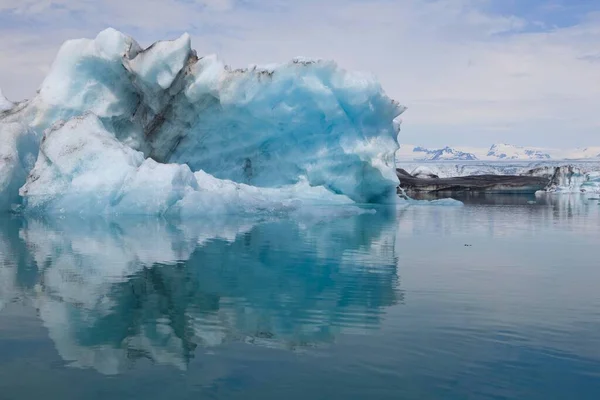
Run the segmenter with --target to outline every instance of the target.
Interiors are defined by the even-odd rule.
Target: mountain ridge
[[[503,143],[496,143],[487,148],[480,148],[460,146],[446,146],[442,148],[429,148],[422,146],[418,146],[407,144],[401,144],[400,149],[396,154],[397,160],[432,161],[497,161],[520,160],[541,161],[545,160],[592,159],[600,159],[600,147],[590,147],[574,149],[558,149],[523,146],[519,146]]]

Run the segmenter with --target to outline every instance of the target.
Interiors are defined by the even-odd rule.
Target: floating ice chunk
[[[600,171],[592,171],[587,173],[587,181],[583,183],[581,188],[583,192],[592,193],[600,193]]]
[[[398,200],[397,204],[403,206],[409,205],[412,206],[462,206],[465,204],[458,200],[451,198],[440,198],[442,199],[426,200],[402,199]]]
[[[596,171],[587,171],[582,167],[571,165],[565,165],[556,167],[551,166],[538,168],[528,171],[527,174],[535,174],[541,176],[545,176],[549,177],[550,181],[548,185],[540,194],[545,193],[563,193],[567,194],[574,193],[600,193],[600,172]]]
[[[588,182],[588,176],[581,169],[568,164],[567,166],[555,167],[554,173],[548,186],[546,189],[547,192],[555,192],[572,193],[585,192],[585,189]],[[591,186],[590,189],[594,189]]]

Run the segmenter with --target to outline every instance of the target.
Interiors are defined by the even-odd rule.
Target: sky
[[[287,61],[298,56],[336,60],[345,69],[372,72],[380,81],[387,94],[409,108],[403,117],[401,142],[434,147],[447,145],[484,146],[500,142],[526,146],[561,147],[600,146],[600,4],[595,0],[180,0],[0,0],[0,88],[10,100],[32,97],[44,78],[61,43],[70,38],[93,37],[104,28],[113,27],[132,36],[143,46],[158,40],[175,38],[185,32],[191,33],[193,46],[200,55],[216,53],[223,60],[234,67]]]

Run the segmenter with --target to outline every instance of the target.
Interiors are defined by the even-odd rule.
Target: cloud
[[[335,59],[342,67],[375,72],[388,94],[410,107],[404,118],[403,135],[406,141],[428,145],[461,144],[484,145],[497,141],[528,145],[568,146],[577,145],[598,145],[599,124],[595,105],[600,104],[600,70],[596,61],[600,50],[600,18],[597,10],[576,8],[570,16],[570,3],[556,0],[551,7],[544,7],[544,2],[529,2],[529,9],[510,8],[500,0],[307,0],[300,2],[277,0],[106,0],[102,2],[87,0],[0,0],[0,58],[0,85],[9,98],[30,97],[43,78],[60,43],[70,37],[91,37],[109,25],[132,35],[144,45],[163,38],[172,38],[188,30],[199,54],[217,53],[227,62],[237,66],[286,60],[298,56]],[[564,20],[557,20],[554,11],[559,7]]]

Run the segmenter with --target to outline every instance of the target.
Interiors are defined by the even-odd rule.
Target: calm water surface
[[[183,223],[153,219],[94,220],[9,217],[0,218],[0,399],[205,399],[600,399],[600,203],[575,196],[550,197],[529,205],[530,198],[499,196],[465,200],[464,207],[415,206],[353,217],[256,220],[203,220]]]

